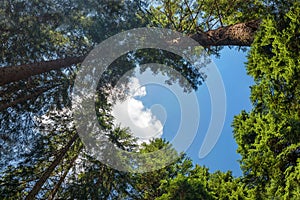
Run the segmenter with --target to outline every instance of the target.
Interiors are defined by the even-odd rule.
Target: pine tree
[[[233,124],[235,137],[238,144],[238,152],[242,155],[241,164],[244,174],[244,181],[250,190],[249,193],[250,197],[258,199],[274,198],[285,199],[295,199],[299,198],[299,183],[300,145],[300,115],[299,111],[300,87],[300,55],[299,24],[300,8],[297,2],[286,15],[283,20],[277,21],[271,17],[264,20],[251,48],[248,59],[247,68],[248,73],[253,77],[256,83],[251,89],[251,100],[254,106],[252,111],[248,113],[244,111],[239,115],[235,117]]]

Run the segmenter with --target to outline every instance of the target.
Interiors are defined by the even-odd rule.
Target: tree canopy
[[[300,199],[300,3],[294,0],[172,0],[140,1],[126,0],[122,1],[46,0],[3,0],[0,4],[0,120],[0,199],[7,199]],[[234,137],[238,146],[237,152],[241,155],[240,165],[243,172],[242,177],[234,177],[231,172],[210,172],[207,167],[193,164],[192,160],[180,152],[176,152],[179,156],[173,163],[161,169],[143,174],[119,171],[102,163],[90,155],[75,129],[70,95],[76,75],[88,53],[97,45],[109,37],[123,31],[146,26],[152,26],[172,29],[183,33],[192,38],[210,54],[220,55],[220,49],[224,46],[235,47],[239,50],[248,51],[246,67],[248,75],[254,78],[255,83],[251,88],[252,111],[243,111],[235,117],[232,123]],[[117,147],[125,151],[146,154],[170,146],[169,142],[163,139],[155,139],[141,145],[129,130],[113,124],[111,93],[112,89],[121,77],[139,64],[155,62],[169,65],[187,79],[191,87],[179,84],[186,92],[199,87],[205,80],[205,75],[195,66],[191,65],[177,55],[162,50],[150,49],[143,49],[130,52],[120,57],[109,66],[98,85],[95,105],[98,121],[105,133],[105,137]],[[181,81],[169,71],[162,69],[156,69],[170,76],[170,84]],[[162,158],[155,158],[150,162],[159,163]],[[125,98],[121,90],[116,96]],[[104,144],[102,148],[110,148]]]

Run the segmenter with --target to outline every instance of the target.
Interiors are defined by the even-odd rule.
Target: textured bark
[[[78,133],[77,135],[76,133],[70,140],[67,144],[60,152],[53,162],[51,164],[44,172],[40,178],[35,184],[31,191],[28,194],[25,199],[26,200],[33,200],[40,190],[46,181],[50,176],[55,169],[61,162],[68,151],[73,144],[79,137]]]
[[[208,31],[206,32],[199,32],[196,34],[189,36],[198,42],[201,45],[205,47],[216,46],[250,46],[252,43],[254,39],[255,32],[258,30],[261,20],[254,20],[247,22],[243,23],[239,23],[232,25],[224,27],[221,27],[217,29]]]
[[[57,183],[54,188],[51,192],[51,193],[48,198],[48,200],[53,200],[55,198],[56,194],[61,186],[61,185],[65,179],[70,170],[73,166],[73,164],[78,157],[79,154],[76,154],[71,160],[67,168]]]
[[[55,70],[71,66],[75,64],[81,63],[84,59],[84,55],[79,57],[73,57],[48,61],[44,61],[36,63],[23,65],[15,66],[0,67],[0,86],[4,85],[8,83],[23,80],[28,78],[34,75],[36,75],[51,71],[51,70]]]

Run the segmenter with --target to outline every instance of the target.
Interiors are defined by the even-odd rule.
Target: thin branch
[[[35,198],[35,197],[39,192],[44,184],[50,176],[54,170],[59,164],[62,160],[69,150],[70,148],[79,137],[79,136],[76,132],[73,136],[63,149],[61,153],[60,153],[46,170],[40,178],[35,184],[31,191],[28,194],[25,199],[26,200],[31,200]]]
[[[13,107],[21,103],[31,99],[36,98],[43,93],[60,85],[62,84],[56,84],[58,85],[47,87],[42,87],[38,89],[38,90],[31,94],[26,96],[21,97],[13,101],[6,104],[2,104],[2,102],[0,106],[0,111],[2,111],[10,107]]]
[[[165,2],[167,3],[166,8],[168,8],[166,11],[169,13],[164,13],[167,17],[171,23],[172,24],[173,24],[175,30],[179,29],[178,28],[172,18],[172,14],[173,15],[170,8],[170,1]]]
[[[67,168],[64,172],[63,174],[55,186],[48,198],[48,200],[53,200],[55,197],[58,191],[61,186],[61,185],[64,181],[71,168],[73,167],[73,163],[75,162],[79,155],[79,153],[82,148],[82,146],[79,150],[78,154],[77,154],[73,157],[69,163],[69,164]]]
[[[221,25],[221,27],[223,27],[222,18],[220,12],[220,10],[218,4],[216,0],[214,0],[214,2],[217,8],[218,17]]]

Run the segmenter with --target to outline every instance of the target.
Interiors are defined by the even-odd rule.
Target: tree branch
[[[58,84],[56,85],[52,85],[47,87],[43,87],[38,89],[33,93],[26,96],[23,96],[14,100],[13,101],[6,104],[1,103],[0,107],[0,111],[2,111],[10,107],[16,106],[16,105],[31,99],[36,98],[43,93],[60,85],[62,84]]]
[[[48,198],[48,200],[53,200],[62,184],[70,170],[73,166],[73,164],[78,157],[79,155],[79,153],[77,154],[71,159],[67,168],[64,172],[63,174],[51,192],[51,193]],[[83,148],[78,149],[80,150]]]
[[[255,20],[247,22],[230,25],[225,27],[221,27],[217,29],[213,30],[210,30],[206,32],[199,32],[189,36],[198,42],[201,45],[205,47],[216,46],[225,46],[229,45],[236,46],[249,46],[253,43],[255,33],[258,29],[261,21],[259,20]]]
[[[30,200],[34,199],[42,187],[43,185],[50,176],[54,170],[59,164],[63,159],[65,155],[66,155],[70,148],[73,144],[79,137],[80,136],[76,133],[70,140],[64,148],[63,148],[59,154],[51,164],[42,175],[38,181],[37,181],[32,189],[28,194],[25,199],[26,200]]]

